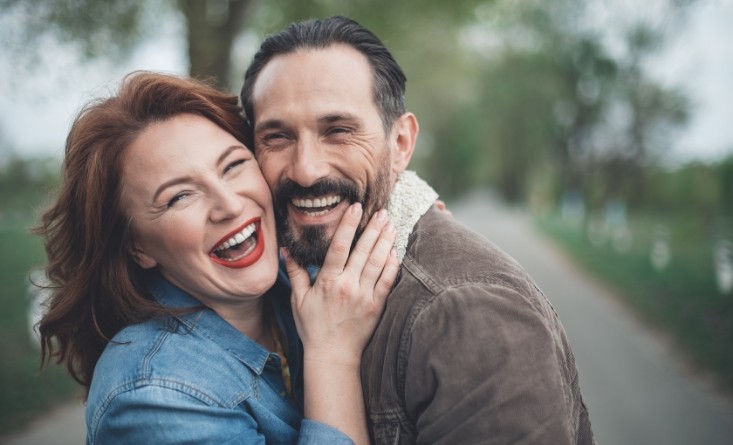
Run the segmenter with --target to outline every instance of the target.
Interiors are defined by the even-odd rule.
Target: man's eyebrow
[[[362,119],[357,116],[350,113],[328,113],[318,118],[318,122],[327,124],[341,122],[352,122],[354,123],[361,122]],[[282,129],[288,127],[284,120],[280,119],[268,119],[255,124],[255,133],[273,129]]]
[[[330,113],[332,114],[327,114],[319,118],[318,121],[322,123],[350,122],[358,122],[362,120],[359,117],[348,113]]]
[[[285,128],[285,122],[280,119],[269,119],[257,123],[255,126],[255,132],[259,132],[265,130]]]

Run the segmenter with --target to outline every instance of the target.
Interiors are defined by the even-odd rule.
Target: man
[[[395,245],[402,260],[401,271],[378,328],[363,355],[362,378],[371,437],[376,444],[593,444],[589,420],[579,391],[577,372],[567,338],[549,302],[519,266],[489,242],[466,229],[435,207],[437,193],[407,168],[418,137],[417,117],[404,109],[405,75],[384,46],[375,35],[349,19],[334,17],[326,20],[296,23],[263,42],[245,76],[241,99],[252,128],[257,159],[273,192],[282,244],[301,265],[319,266],[338,222],[349,204],[358,201],[364,206],[364,223],[376,210],[386,207],[399,235]]]

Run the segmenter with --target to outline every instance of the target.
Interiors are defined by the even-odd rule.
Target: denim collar
[[[171,283],[159,275],[152,282],[150,289],[154,299],[166,308],[179,309],[194,308],[193,312],[185,314],[172,316],[171,321],[176,320],[188,330],[208,338],[233,355],[258,375],[262,373],[269,357],[274,354],[236,329],[213,310],[205,306],[193,297]]]

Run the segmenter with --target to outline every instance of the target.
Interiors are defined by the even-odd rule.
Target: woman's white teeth
[[[242,243],[254,233],[256,229],[256,223],[252,223],[246,227],[240,232],[234,235],[216,248],[215,251],[222,251],[231,247]]]
[[[292,200],[293,205],[297,207],[306,208],[317,208],[329,206],[337,204],[343,199],[339,196],[328,196],[326,197],[310,199],[303,199],[297,198]]]

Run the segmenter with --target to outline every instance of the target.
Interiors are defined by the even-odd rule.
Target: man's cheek
[[[271,190],[274,190],[278,184],[277,178],[279,176],[277,172],[273,167],[273,163],[270,155],[264,154],[259,154],[256,158],[260,169],[262,174]]]

